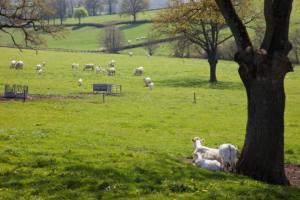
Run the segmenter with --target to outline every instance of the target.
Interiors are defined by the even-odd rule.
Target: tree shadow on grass
[[[256,184],[245,177],[219,172],[215,172],[199,169],[189,164],[165,154],[150,153],[155,159],[134,159],[130,161],[119,163],[121,159],[129,159],[123,154],[116,154],[112,161],[115,159],[115,165],[105,166],[78,162],[67,163],[49,162],[43,158],[44,165],[28,164],[22,168],[9,172],[0,175],[0,188],[6,188],[12,191],[24,191],[30,189],[33,195],[39,195],[51,197],[51,199],[80,199],[83,197],[78,194],[89,194],[89,196],[94,196],[98,199],[110,199],[135,197],[154,194],[175,195],[182,193],[187,193],[191,195],[201,192],[204,199],[209,199],[224,198],[229,196],[236,197],[252,197],[249,199],[271,199],[284,197],[284,199],[291,199],[300,193],[299,189],[293,188],[283,188],[260,184]],[[42,169],[47,170],[46,174],[33,173]]]
[[[140,26],[144,24],[141,23],[134,23],[130,24],[122,25],[118,28],[122,31],[126,31],[124,30],[135,28]]]
[[[199,77],[201,78],[186,78],[168,79],[160,81],[157,81],[157,85],[163,86],[174,87],[178,87],[197,88],[217,89],[219,90],[239,90],[243,89],[243,84],[239,82],[223,81],[219,81],[216,83],[211,83],[206,79]]]

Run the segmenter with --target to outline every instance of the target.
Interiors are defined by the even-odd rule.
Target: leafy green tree
[[[88,16],[88,12],[85,8],[81,6],[82,7],[78,7],[74,9],[74,18],[77,18],[78,19],[78,23],[81,24],[81,18],[87,17]]]

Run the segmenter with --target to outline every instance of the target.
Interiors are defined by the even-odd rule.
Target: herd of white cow
[[[203,141],[198,136],[192,139],[194,148],[193,157],[193,162],[195,166],[210,170],[217,171],[223,170],[226,171],[231,171],[231,172],[235,171],[236,164],[238,160],[240,154],[238,150],[234,145],[230,144],[224,144],[220,145],[218,149],[212,148],[207,147],[203,145]],[[116,60],[112,60],[108,62],[107,69],[97,66],[96,67],[91,63],[84,65],[83,70],[84,71],[90,70],[93,71],[95,70],[97,74],[105,72],[110,76],[114,76],[116,73]],[[23,69],[24,65],[23,61],[12,60],[10,64],[10,68],[17,69]],[[144,80],[145,87],[149,87],[152,90],[154,86],[154,83],[150,77],[144,77],[143,82]],[[36,64],[36,70],[38,74],[42,74],[45,66],[46,66],[46,62],[42,62],[42,64]],[[145,69],[141,66],[134,70],[133,75],[140,76],[144,74]],[[73,63],[71,66],[74,71],[80,68],[80,63]],[[80,86],[83,84],[83,80],[81,77],[78,81],[78,85]]]
[[[96,66],[92,63],[85,64],[83,68],[83,71],[96,71],[96,74],[105,73],[109,76],[114,76],[116,73],[116,61],[112,60],[108,62],[108,64],[107,68],[104,68],[98,65]],[[10,63],[10,68],[18,70],[19,69],[23,69],[24,65],[24,61],[20,61],[12,60]],[[144,80],[145,87],[148,87],[151,91],[154,87],[154,83],[150,77],[144,77],[143,82]],[[133,75],[137,76],[141,76],[144,74],[145,70],[143,66],[139,66],[141,67],[138,67],[134,70]],[[42,64],[37,64],[36,67],[36,71],[38,74],[42,74],[46,65],[46,62],[42,62]],[[72,67],[73,70],[77,70],[81,67],[79,63],[72,63],[71,67]],[[78,85],[81,86],[83,85],[83,79],[79,77],[78,81]],[[132,56],[132,53],[128,55]]]

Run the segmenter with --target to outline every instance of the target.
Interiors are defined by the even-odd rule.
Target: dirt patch
[[[286,165],[285,168],[286,176],[287,176],[289,180],[291,185],[293,186],[300,187],[300,166],[294,165],[288,164],[290,165]]]
[[[45,99],[81,99],[84,97],[82,96],[77,96],[79,95],[73,96],[69,96],[53,95],[42,95],[36,94],[38,95],[31,95],[26,98],[26,101],[36,100]],[[13,100],[11,101],[18,100],[23,101],[23,99],[18,99],[10,98],[12,99],[5,98],[1,96],[0,97],[0,101],[9,101]]]

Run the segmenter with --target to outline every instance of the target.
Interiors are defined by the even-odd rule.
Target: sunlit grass
[[[3,91],[3,84],[25,84],[29,86],[30,94],[65,96],[75,96],[81,98],[36,99],[23,103],[19,101],[0,101],[0,199],[131,199],[229,199],[296,199],[300,194],[300,189],[272,186],[257,182],[244,177],[222,173],[215,173],[193,167],[187,160],[192,154],[191,138],[195,136],[205,137],[207,146],[217,147],[219,144],[229,142],[242,147],[246,123],[246,95],[238,75],[236,63],[221,61],[217,68],[219,83],[211,85],[207,82],[209,71],[206,61],[197,59],[179,59],[160,57],[133,56],[132,58],[126,55],[62,53],[41,51],[37,54],[33,51],[25,51],[21,53],[17,50],[0,48],[0,91]],[[300,164],[299,130],[300,118],[300,78],[299,67],[286,78],[287,103],[285,122],[286,126],[285,155],[286,163]],[[74,72],[71,68],[72,62],[99,64],[103,66],[111,59],[117,60],[117,76],[110,77],[80,70]],[[123,94],[118,97],[107,97],[104,105],[100,95],[89,95],[92,83],[114,83],[123,85]],[[141,65],[145,67],[146,76],[150,76],[156,83],[153,91],[144,88],[142,78],[132,76],[133,69]],[[17,71],[9,69],[10,59],[24,60],[25,64],[24,70]],[[45,74],[36,75],[35,64],[46,61]],[[83,86],[78,88],[77,81],[81,77],[84,81]],[[197,104],[193,103],[193,92],[197,94]]]

